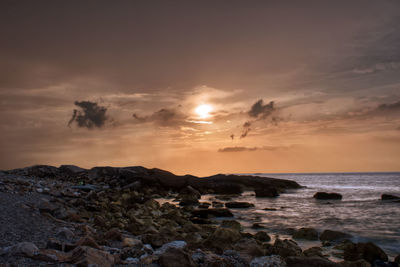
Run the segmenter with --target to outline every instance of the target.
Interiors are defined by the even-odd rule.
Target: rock
[[[184,241],[174,241],[167,243],[163,245],[158,249],[155,252],[156,255],[160,255],[164,253],[165,253],[166,250],[170,248],[181,249],[185,248],[187,245],[188,244]]]
[[[323,257],[322,250],[322,248],[318,247],[313,247],[309,248],[303,251],[303,254],[308,257],[315,257],[315,256],[319,257]]]
[[[318,257],[313,257],[295,256],[292,256],[285,258],[288,267],[302,267],[306,266],[309,267],[340,267],[340,265],[324,258]]]
[[[275,197],[279,196],[278,190],[274,187],[260,187],[262,188],[257,188],[254,190],[256,197]]]
[[[193,261],[189,254],[182,250],[183,249],[173,247],[169,247],[159,258],[159,264],[164,267],[187,267],[196,266]]]
[[[400,265],[400,254],[396,256],[394,260],[394,262],[399,263]]]
[[[192,254],[192,258],[193,262],[199,266],[210,266],[217,267],[219,266],[234,267],[227,257],[223,257],[210,252],[204,252],[200,249],[198,249]]]
[[[276,239],[274,244],[273,247],[273,253],[279,255],[284,258],[291,256],[301,256],[302,252],[301,248],[297,245],[297,243],[292,240],[284,239],[285,240],[277,239]]]
[[[262,224],[258,223],[253,223],[251,227],[251,228],[256,229],[265,229],[265,228]]]
[[[313,198],[321,200],[340,200],[342,199],[342,195],[337,193],[318,192],[315,194],[314,194]]]
[[[128,247],[138,249],[142,247],[143,245],[142,241],[141,240],[127,237],[126,237],[122,239],[122,246],[124,247]]]
[[[384,251],[380,248],[374,244],[370,242],[366,243],[349,244],[344,251],[344,260],[347,261],[356,261],[362,259],[366,260],[367,261],[372,264],[374,261],[378,260],[385,261],[383,262],[388,261],[388,257]]]
[[[282,258],[278,255],[272,255],[270,256],[257,257],[255,258],[250,262],[250,267],[285,267],[287,266],[286,263],[283,258]]]
[[[246,202],[229,202],[225,203],[225,205],[227,208],[247,208],[254,207],[254,204]]]
[[[318,240],[318,231],[313,228],[301,228],[297,230],[296,229],[293,235],[293,238],[296,239],[314,240]]]
[[[178,198],[179,198],[186,195],[192,195],[196,197],[198,199],[202,198],[201,197],[201,193],[197,190],[195,189],[191,186],[188,186],[186,187],[179,192]]]
[[[321,233],[320,238],[320,240],[323,241],[336,241],[345,239],[350,238],[352,238],[353,237],[349,234],[343,232],[330,230],[325,230]]]
[[[241,239],[241,234],[236,230],[227,228],[223,228],[219,227],[221,228],[217,228],[205,242],[205,246],[208,247],[214,248],[220,251],[222,251],[226,249],[231,248],[234,243]]]
[[[221,223],[221,227],[225,228],[229,228],[233,229],[237,231],[241,231],[242,229],[242,227],[240,223],[234,220],[225,220]]]
[[[387,194],[382,194],[381,196],[381,200],[400,200],[400,197],[398,196]]]
[[[118,241],[122,240],[122,235],[121,231],[117,228],[113,228],[111,229],[104,234],[104,237],[109,240],[114,240]]]
[[[76,189],[88,192],[93,190],[94,191],[102,189],[98,186],[90,184],[84,184],[86,185],[81,185],[71,186],[72,189]]]
[[[343,267],[371,267],[371,264],[363,259],[359,259],[361,260],[353,261],[346,261],[340,262],[340,265]]]
[[[32,257],[38,253],[39,251],[38,247],[34,244],[30,242],[22,242],[15,245],[8,247],[7,247],[0,249],[0,255],[4,255],[5,254],[19,256]]]
[[[255,240],[253,239],[241,239],[233,246],[233,250],[237,251],[245,260],[249,262],[255,257],[265,256],[264,250],[261,244]]]
[[[270,236],[264,231],[258,231],[254,236],[255,239],[260,241],[263,242],[267,242],[271,240]]]
[[[225,250],[221,257],[227,260],[228,262],[228,266],[243,267],[248,267],[248,262],[243,258],[241,254],[234,250]]]
[[[115,259],[114,256],[109,253],[108,252],[89,247],[85,246],[81,246],[76,248],[70,252],[70,257],[68,262],[75,264],[79,266],[98,266],[111,267],[115,263]]]
[[[75,234],[68,228],[66,227],[61,228],[57,233],[56,236],[59,238],[63,239],[67,241],[71,241],[75,238]]]
[[[194,210],[191,212],[193,216],[203,218],[222,217],[233,217],[233,215],[230,210],[222,208],[214,208],[212,209],[204,209]]]
[[[93,238],[89,236],[84,236],[75,243],[75,245],[76,247],[83,246],[91,247],[97,249],[101,249],[101,248]]]

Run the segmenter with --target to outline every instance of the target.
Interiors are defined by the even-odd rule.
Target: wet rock
[[[251,227],[251,228],[256,229],[265,229],[265,226],[261,225],[263,224],[257,223],[253,223]]]
[[[215,267],[219,266],[234,267],[228,259],[210,252],[204,252],[200,249],[198,249],[191,255],[193,262],[199,266],[211,266]]]
[[[321,200],[340,200],[342,199],[342,195],[337,193],[318,192],[315,194],[314,194],[313,198]]]
[[[349,238],[353,237],[349,234],[343,232],[330,230],[325,230],[321,233],[320,238],[320,240],[323,241],[336,241]]]
[[[227,250],[220,256],[223,258],[227,260],[229,264],[228,265],[228,266],[243,267],[248,267],[249,265],[247,260],[240,254],[237,251],[233,250]]]
[[[121,231],[117,228],[113,228],[111,229],[104,234],[104,237],[109,240],[113,240],[120,241],[122,240],[122,235]]]
[[[125,247],[135,248],[138,249],[142,247],[143,245],[142,241],[138,239],[126,237],[122,239],[122,246]]]
[[[278,255],[272,255],[270,256],[266,256],[254,258],[250,263],[250,267],[285,267],[287,266],[286,263],[283,258],[282,258]]]
[[[202,198],[201,197],[201,193],[197,190],[195,189],[191,186],[188,186],[186,187],[179,192],[178,198],[188,195],[192,195],[196,197],[198,199]]]
[[[85,246],[81,246],[76,248],[70,252],[70,257],[68,261],[69,262],[73,264],[75,264],[79,266],[98,266],[111,267],[115,263],[115,259],[114,256],[109,253],[108,252],[89,247]]]
[[[89,236],[84,236],[75,243],[75,245],[76,247],[83,246],[91,247],[97,249],[101,249],[101,248],[93,238]]]
[[[225,205],[227,208],[247,208],[254,207],[254,204],[246,202],[229,202],[225,203]]]
[[[279,196],[279,194],[278,190],[274,187],[263,187],[261,188],[257,188],[254,190],[256,197],[275,197]]]
[[[303,251],[303,254],[308,257],[316,257],[314,256],[320,257],[324,257],[322,253],[322,248],[318,247],[313,247],[309,248]]]
[[[211,209],[205,209],[193,210],[192,213],[193,216],[201,218],[223,217],[233,217],[233,216],[232,212],[229,209],[219,208]]]
[[[254,236],[255,239],[260,241],[263,242],[267,242],[271,240],[270,236],[264,231],[258,231]]]
[[[318,233],[316,229],[312,228],[301,228],[297,230],[293,233],[293,238],[296,239],[314,240],[318,240]]]
[[[264,250],[261,244],[255,240],[253,239],[241,239],[233,246],[233,250],[237,251],[244,259],[249,262],[255,257],[265,256],[264,251]]]
[[[400,197],[398,196],[387,194],[382,194],[381,196],[381,200],[400,200]]]
[[[155,252],[156,255],[160,255],[166,252],[169,248],[182,249],[186,247],[187,245],[188,244],[184,241],[173,241],[165,244],[161,247]]]
[[[173,247],[169,247],[159,258],[159,261],[158,261],[161,266],[170,267],[187,267],[196,266],[193,261],[189,254],[182,250],[183,249]]]
[[[212,202],[212,207],[215,208],[221,208],[225,205],[223,203],[215,201]]]
[[[237,231],[241,231],[242,229],[242,227],[240,223],[234,220],[225,220],[221,223],[221,227],[225,228],[229,228],[233,229]]]
[[[288,267],[305,267],[303,266],[312,267],[340,267],[340,265],[336,263],[320,257],[313,257],[295,256],[292,256],[285,258]]]
[[[358,260],[363,259],[367,261],[372,264],[374,261],[378,260],[385,261],[383,262],[388,261],[388,257],[384,251],[380,248],[371,242],[367,242],[369,243],[362,243],[352,244],[347,247],[344,251],[344,260],[347,261],[354,261]]]
[[[276,239],[273,246],[273,253],[279,255],[284,258],[291,256],[301,256],[302,252],[301,248],[297,245],[297,243],[292,240],[284,239],[285,240],[277,239]]]
[[[371,267],[371,264],[363,259],[359,259],[361,260],[353,261],[346,261],[340,262],[340,265],[343,267]]]
[[[222,251],[226,249],[231,248],[234,243],[235,243],[242,238],[239,232],[235,230],[227,228],[217,228],[212,235],[204,242],[204,246],[216,249],[220,251]]]

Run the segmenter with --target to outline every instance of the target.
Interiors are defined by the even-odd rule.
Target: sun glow
[[[214,108],[210,105],[206,104],[204,104],[197,106],[195,109],[196,114],[202,119],[210,117],[210,114],[209,114],[213,109]]]

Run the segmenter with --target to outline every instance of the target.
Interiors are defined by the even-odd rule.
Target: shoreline
[[[0,191],[3,199],[15,198],[14,213],[18,220],[25,223],[27,230],[17,223],[7,225],[8,232],[15,232],[14,236],[5,235],[0,248],[0,263],[9,264],[17,262],[27,266],[49,263],[66,263],[88,265],[110,266],[128,264],[157,264],[161,266],[207,266],[211,264],[227,264],[227,266],[263,266],[262,264],[279,264],[283,266],[294,266],[318,264],[322,266],[353,266],[356,262],[370,264],[376,261],[386,262],[394,259],[388,259],[386,253],[372,243],[352,243],[347,233],[319,233],[314,229],[300,225],[290,233],[298,238],[282,239],[271,236],[267,228],[257,227],[251,232],[246,231],[239,219],[233,216],[238,205],[243,207],[252,203],[238,202],[232,197],[228,200],[227,193],[239,195],[251,187],[257,197],[277,198],[287,190],[295,190],[301,186],[295,182],[282,179],[231,175],[218,175],[202,178],[188,175],[177,176],[165,171],[140,167],[117,168],[107,167],[98,167],[88,170],[73,166],[63,166],[59,168],[41,165],[26,168],[0,172]],[[46,242],[41,242],[34,233],[25,234],[29,229],[33,215],[39,223],[31,226],[33,231],[37,230]],[[321,244],[310,248],[300,247],[296,242],[310,239]],[[336,252],[340,263],[331,262],[327,251],[334,247],[342,249]],[[169,196],[177,200],[177,205],[155,201]],[[201,198],[211,193],[225,200],[210,201]],[[2,217],[9,218],[14,214],[2,205]],[[373,257],[360,255],[355,252],[368,250]],[[226,201],[231,201],[231,206],[236,208],[227,208]],[[214,218],[219,218],[220,224],[213,223]]]

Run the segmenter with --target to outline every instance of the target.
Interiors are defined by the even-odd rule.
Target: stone
[[[220,251],[222,251],[226,249],[231,248],[234,243],[241,239],[241,235],[240,235],[239,231],[232,229],[220,227],[216,229],[204,243],[206,247],[209,247],[214,248]]]
[[[225,203],[225,205],[227,208],[247,208],[254,207],[254,204],[246,202],[229,202]]]
[[[315,256],[320,257],[324,257],[322,253],[322,248],[320,247],[313,247],[309,248],[303,251],[303,254],[308,257],[313,257]]]
[[[258,223],[253,223],[251,227],[251,228],[256,229],[265,229],[265,228],[262,224]]]
[[[240,223],[234,220],[225,220],[221,223],[221,227],[225,228],[229,228],[233,229],[237,231],[241,231],[242,229],[242,227]]]
[[[342,199],[342,195],[337,193],[318,192],[315,194],[314,194],[313,198],[320,200],[340,200]]]
[[[367,242],[369,243],[362,243],[352,244],[346,247],[344,251],[344,260],[347,261],[356,261],[362,259],[363,259],[367,261],[371,264],[377,260],[380,260],[385,262],[388,261],[388,257],[384,251],[382,249],[371,242]]]
[[[111,229],[104,234],[104,237],[109,240],[113,240],[120,241],[122,240],[122,235],[121,231],[117,228],[113,228]]]
[[[253,239],[242,239],[240,240],[234,244],[233,249],[234,250],[238,252],[245,260],[249,262],[255,257],[265,256],[264,250],[261,244],[255,240]]]
[[[160,255],[159,260],[159,264],[164,267],[187,267],[196,266],[193,261],[189,254],[182,250],[182,249],[174,247],[169,247],[165,252]]]
[[[122,246],[124,247],[128,247],[138,249],[142,247],[143,245],[142,241],[138,239],[127,237],[126,237],[122,239]]]
[[[302,252],[301,248],[297,245],[297,243],[292,240],[284,239],[285,240],[277,239],[276,239],[273,246],[273,253],[279,255],[284,258],[291,256],[301,256]]]
[[[228,264],[227,264],[228,266],[241,267],[248,267],[248,260],[245,259],[241,254],[234,250],[225,250],[221,256],[223,258],[227,260]]]
[[[22,242],[11,246],[0,249],[0,255],[4,255],[5,254],[19,256],[32,257],[38,253],[39,251],[38,247],[34,244],[30,242]]]
[[[278,190],[274,187],[260,187],[262,188],[257,188],[254,190],[256,197],[275,197],[279,196],[279,194]]]
[[[363,259],[359,259],[361,260],[353,261],[346,261],[340,262],[340,265],[343,267],[371,267],[371,264]]]
[[[58,231],[56,235],[57,237],[68,241],[72,241],[75,237],[75,235],[69,228],[65,227],[62,228]]]
[[[79,266],[95,266],[110,267],[114,265],[115,261],[115,260],[114,256],[109,253],[108,252],[89,247],[85,246],[79,246],[70,252],[70,257],[68,261],[69,262],[73,264],[75,264]]]
[[[320,238],[320,240],[323,241],[336,241],[345,239],[353,237],[351,235],[343,232],[330,230],[325,230],[321,233]]]
[[[77,247],[82,246],[86,246],[91,247],[97,249],[101,249],[101,248],[93,238],[89,236],[85,236],[81,238],[75,243],[76,248]]]
[[[278,255],[270,255],[272,256],[268,256],[258,257],[254,258],[250,263],[250,267],[285,267],[287,266],[286,263],[283,258]]]
[[[400,265],[400,254],[396,256],[394,260],[394,262],[399,263]]]
[[[318,240],[318,233],[316,229],[312,228],[301,228],[297,230],[293,233],[293,238],[296,239],[314,240]]]
[[[271,237],[264,231],[258,231],[254,236],[255,239],[260,241],[263,242],[267,242],[271,240]]]
[[[341,266],[337,263],[330,261],[327,259],[319,257],[313,257],[295,256],[291,256],[286,258],[285,259],[287,266],[288,267],[305,267],[303,266],[312,267],[339,267]]]
[[[223,217],[233,217],[233,216],[232,212],[228,209],[220,208],[214,208],[210,209],[202,209],[194,210],[191,212],[193,216],[201,218]]]
[[[381,196],[381,200],[400,200],[400,197],[398,196],[387,194],[382,194]]]

